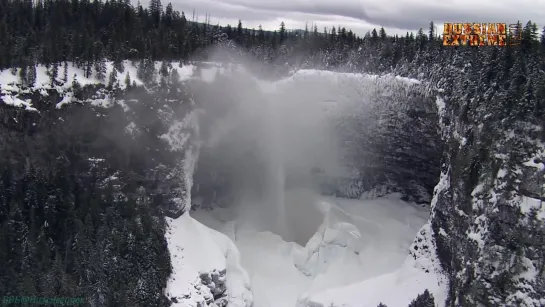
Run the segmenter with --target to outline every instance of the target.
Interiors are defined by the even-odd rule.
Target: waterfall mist
[[[264,81],[257,75],[246,69],[250,64],[218,68],[199,67],[201,76],[208,75],[209,82],[205,84],[194,83],[191,89],[205,112],[201,119],[202,142],[201,153],[195,176],[195,199],[200,200],[203,207],[236,206],[239,220],[259,231],[271,231],[287,241],[293,241],[303,245],[315,232],[324,218],[314,205],[320,182],[318,173],[336,176],[344,172],[340,162],[339,144],[332,121],[323,110],[322,97],[313,94],[312,89],[296,87],[289,83]]]

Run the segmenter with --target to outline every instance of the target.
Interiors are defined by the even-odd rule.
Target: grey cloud
[[[236,21],[240,18],[244,23],[257,24],[270,24],[278,20],[287,19],[298,21],[304,25],[304,21],[312,22],[337,23],[343,26],[349,23],[357,28],[363,28],[370,24],[377,28],[383,26],[387,29],[416,30],[420,28],[426,28],[431,20],[437,23],[448,22],[514,22],[518,20],[525,21],[530,19],[542,26],[545,25],[545,2],[531,2],[531,0],[482,0],[478,1],[464,0],[453,2],[434,2],[418,0],[385,0],[378,2],[374,0],[315,0],[311,1],[297,0],[284,1],[278,0],[174,0],[173,4],[178,10],[183,10],[189,15],[194,8],[201,16],[208,14],[215,18]],[[357,20],[362,22],[361,27],[356,24]]]
[[[201,19],[207,14],[216,18],[239,20],[240,19],[244,21],[265,20],[271,18],[276,18],[277,14],[273,11],[257,10],[252,8],[230,4],[225,2],[221,3],[211,1],[193,0],[185,0],[178,3],[177,1],[172,3],[175,9],[184,11],[187,17],[191,19],[191,14],[194,9]]]
[[[428,22],[432,20],[445,22],[452,21],[485,22],[489,21],[500,22],[511,22],[523,16],[514,16],[515,8],[519,13],[524,13],[525,7],[513,2],[509,4],[498,2],[484,1],[453,4],[439,2],[433,3],[426,1],[396,1],[399,3],[392,3],[388,0],[381,3],[366,1],[350,0],[330,1],[318,0],[310,2],[303,2],[295,0],[290,2],[268,1],[224,0],[243,6],[254,9],[282,12],[297,12],[318,15],[336,15],[360,20],[386,27],[393,27],[401,29],[416,29],[426,26]],[[524,20],[532,18],[539,22],[545,21],[545,16],[535,11],[533,13],[527,12]],[[531,6],[525,9],[532,9]],[[374,8],[369,10],[366,8]]]
[[[368,17],[364,10],[362,5],[357,1],[348,1],[344,0],[332,2],[331,1],[323,2],[317,1],[300,3],[300,1],[292,1],[288,3],[272,2],[263,1],[259,2],[258,1],[252,2],[240,0],[226,0],[232,3],[234,3],[256,9],[280,12],[294,12],[318,15],[334,15],[363,20],[367,19]]]

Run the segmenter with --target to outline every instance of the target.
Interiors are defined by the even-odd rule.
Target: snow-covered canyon
[[[534,109],[516,110],[518,116],[504,114],[503,99],[466,99],[464,87],[448,93],[449,79],[437,74],[423,75],[425,82],[388,75],[377,76],[301,69],[280,80],[266,82],[236,65],[139,61],[99,62],[95,67],[69,62],[0,70],[0,110],[3,166],[12,171],[5,173],[5,184],[24,184],[31,192],[45,186],[63,187],[68,196],[61,204],[79,206],[78,196],[101,195],[90,220],[83,209],[77,218],[86,225],[83,229],[65,225],[64,232],[86,236],[86,229],[103,230],[92,248],[79,248],[81,258],[94,251],[92,263],[82,261],[81,271],[93,270],[98,282],[88,282],[84,294],[99,303],[104,289],[110,289],[110,299],[127,304],[193,306],[374,306],[379,303],[404,307],[424,289],[431,290],[437,304],[444,304],[446,291],[448,305],[474,306],[478,305],[543,306],[544,208],[543,203],[544,137],[540,103],[530,100]],[[52,172],[91,192],[86,195],[47,176]],[[53,215],[41,220],[44,229],[54,221]],[[24,229],[10,238],[17,242],[26,235]],[[58,247],[67,248],[63,238],[56,238]],[[42,272],[24,278],[42,280]],[[457,67],[440,65],[437,71]],[[47,202],[34,200],[34,205],[44,206]],[[119,285],[116,276],[128,284]]]
[[[313,70],[300,70],[281,80],[265,82],[239,66],[210,63],[191,65],[173,63],[169,73],[176,71],[180,81],[189,83],[196,107],[183,118],[176,118],[167,107],[146,111],[170,124],[168,132],[161,136],[179,156],[179,166],[170,170],[168,177],[183,178],[174,204],[187,211],[178,218],[168,218],[167,240],[173,269],[165,293],[175,306],[295,307],[364,306],[376,307],[381,302],[390,307],[405,307],[419,294],[428,288],[439,302],[444,302],[446,286],[440,275],[428,224],[429,206],[420,204],[431,200],[430,189],[437,181],[434,138],[427,135],[438,118],[420,119],[428,107],[418,96],[419,81],[393,76],[376,76]],[[62,99],[53,106],[58,110],[77,102],[100,109],[119,104],[128,115],[132,106],[130,100],[115,99],[100,91],[88,101],[77,101],[70,87],[76,82],[82,85],[104,83],[92,75],[86,78],[81,70],[68,63],[66,77],[53,86],[45,67],[38,67],[36,83],[32,89],[42,91],[55,90]],[[1,99],[5,103],[35,113],[41,112],[24,96],[32,90],[20,90],[16,75],[3,70]],[[135,66],[126,60],[124,73],[115,72],[109,62],[105,74],[125,89],[124,79],[142,86]],[[145,129],[132,122],[124,129],[127,134],[136,134]],[[408,109],[415,112],[414,118],[399,116]],[[161,70],[161,63],[156,63],[156,69]]]
[[[343,189],[342,182],[354,177],[346,150],[354,140],[339,136],[339,123],[354,115],[359,120],[369,119],[368,127],[381,124],[370,120],[369,113],[378,112],[373,100],[374,89],[383,85],[385,89],[395,84],[402,88],[418,85],[418,81],[390,76],[381,77],[310,70],[296,72],[290,77],[274,82],[260,80],[240,67],[210,64],[194,69],[193,78],[205,81],[201,88],[193,88],[204,112],[199,114],[200,154],[191,167],[197,169],[191,179],[193,208],[177,220],[170,220],[168,239],[174,270],[166,293],[180,306],[218,305],[267,307],[306,306],[377,306],[380,302],[390,306],[406,307],[418,294],[429,288],[439,303],[445,299],[445,285],[440,276],[434,253],[419,252],[412,244],[419,231],[425,234],[430,208],[403,199],[401,193],[364,193],[357,199],[321,195],[327,190]],[[418,246],[430,238],[423,235]],[[380,92],[381,97],[393,94]]]

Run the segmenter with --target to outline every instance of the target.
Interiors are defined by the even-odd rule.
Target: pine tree
[[[56,80],[58,76],[58,63],[56,62],[54,63],[53,63],[50,70],[48,71],[49,73],[50,78],[50,82],[51,86],[55,86],[57,82]]]
[[[542,50],[545,50],[545,25],[542,30],[541,38],[540,39]]]
[[[34,63],[32,63],[28,66],[27,81],[28,86],[32,86],[31,87],[35,85],[37,74],[36,68],[36,64]]]
[[[0,223],[0,246],[3,248],[0,248],[0,261],[5,264],[0,267],[0,292],[8,294],[15,294],[17,290],[14,284],[9,281],[17,280],[17,274],[14,265],[7,265],[12,262],[16,261],[11,253],[11,240],[10,227],[7,221],[3,221],[5,222]]]
[[[238,22],[236,34],[236,42],[240,45],[242,45],[243,41],[243,29],[241,20],[238,21]]]
[[[156,75],[155,66],[154,62],[150,59],[152,58],[146,58],[148,59],[143,59],[138,66],[137,73],[138,78],[142,80],[145,84],[150,84],[154,83],[154,79]]]
[[[114,66],[113,69],[110,74],[108,80],[108,88],[111,90],[117,87],[118,83],[117,76],[117,70]]]
[[[128,71],[125,76],[125,82],[124,80],[126,88],[127,88],[131,87],[131,81],[130,76]]]
[[[81,91],[82,89],[80,84],[77,78],[77,76],[78,75],[74,74],[72,82],[72,90],[74,94],[75,97],[80,98]]]
[[[14,267],[17,268],[21,266],[22,259],[31,256],[25,253],[24,247],[29,236],[29,230],[23,215],[23,211],[24,203],[12,199],[10,203],[10,209],[8,223],[9,234],[8,245],[7,247],[10,257],[15,263]],[[18,274],[15,280],[18,280],[24,276]]]
[[[259,44],[263,44],[265,41],[265,35],[261,25],[259,25],[258,30],[258,40]]]
[[[120,56],[116,56],[115,60],[113,62],[113,67],[120,73],[124,73],[124,67],[125,69],[123,62],[119,57]]]
[[[426,289],[423,293],[418,295],[417,298],[412,301],[409,305],[409,307],[435,307],[435,304],[433,295],[429,293],[430,292]]]
[[[280,43],[284,42],[284,41],[286,38],[286,30],[284,21],[282,21],[280,25],[279,31],[280,39]]]
[[[23,65],[19,71],[19,80],[20,82],[23,86],[27,86],[28,84],[28,67]]]
[[[179,84],[180,82],[180,76],[177,69],[172,69],[170,76],[170,83],[173,84]]]
[[[152,20],[155,27],[158,27],[160,23],[160,19],[163,12],[162,4],[160,0],[151,0],[149,4],[149,9]]]
[[[63,83],[66,83],[68,80],[68,64],[65,60],[64,62],[63,69]]]
[[[102,82],[105,81],[106,75],[106,65],[104,59],[100,59],[95,62],[94,70],[95,68],[96,77],[98,80]]]
[[[428,38],[430,42],[434,41],[436,38],[437,33],[435,33],[435,25],[433,21],[431,21],[429,27],[429,32]]]
[[[374,42],[378,41],[378,39],[379,37],[377,32],[376,29],[373,29],[371,32],[371,40]]]
[[[420,28],[417,33],[417,35],[416,39],[420,50],[424,50],[423,49],[426,43],[426,38],[427,40],[426,34],[425,36],[422,28]]]
[[[160,76],[164,78],[168,77],[169,73],[169,70],[168,65],[166,61],[162,61],[161,64],[159,71]]]
[[[381,40],[386,40],[387,36],[385,29],[382,26],[379,31],[379,36]]]
[[[89,60],[85,62],[83,69],[84,73],[84,77],[86,78],[90,78],[92,74],[93,61]]]

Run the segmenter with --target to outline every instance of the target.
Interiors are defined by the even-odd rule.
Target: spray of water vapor
[[[217,74],[211,83],[196,85],[192,88],[205,111],[201,121],[204,140],[197,172],[210,172],[226,174],[229,181],[214,189],[213,193],[220,191],[230,199],[230,206],[237,206],[239,217],[259,231],[272,231],[287,240],[305,244],[321,223],[322,217],[314,207],[314,192],[318,184],[316,174],[318,169],[327,174],[337,174],[341,171],[337,138],[331,121],[323,109],[322,101],[306,88],[302,89],[293,86],[289,83],[265,81],[263,77],[255,73],[251,61],[244,61],[242,65],[226,65],[224,69],[202,68],[201,73],[210,74],[210,70],[218,70]]]

